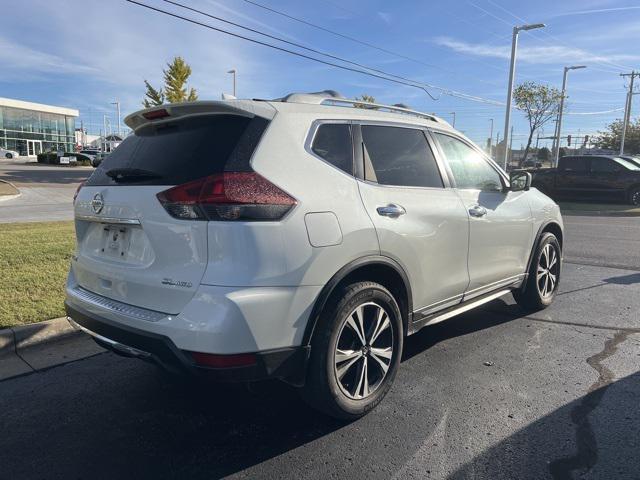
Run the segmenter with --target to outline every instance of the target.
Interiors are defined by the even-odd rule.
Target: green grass
[[[64,288],[71,257],[73,252],[75,239],[73,222],[49,222],[47,223],[22,223],[0,224],[0,271],[2,278],[0,285],[0,328],[35,322],[64,316]]]

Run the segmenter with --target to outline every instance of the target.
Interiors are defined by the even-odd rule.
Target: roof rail
[[[400,113],[414,116],[437,122],[443,122],[442,120],[433,115],[413,110],[402,104],[388,105],[368,102],[360,100],[353,100],[345,98],[337,92],[332,90],[324,90],[326,91],[307,93],[292,93],[275,100],[290,103],[302,103],[337,106],[348,106],[393,113]]]

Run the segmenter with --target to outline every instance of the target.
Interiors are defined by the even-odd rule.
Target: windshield
[[[640,166],[639,166],[632,162],[622,158],[618,157],[617,157],[613,160],[624,167],[629,170],[640,171]]]

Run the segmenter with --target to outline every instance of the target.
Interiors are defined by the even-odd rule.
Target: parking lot
[[[78,185],[88,177],[93,171],[93,167],[69,167],[51,166],[13,161],[1,160],[0,165],[0,180],[11,182],[20,190],[20,197],[0,201],[0,223],[69,220],[73,219],[73,209],[71,201]]]
[[[1,430],[0,443],[0,478],[128,478],[132,477],[217,478],[228,476],[236,478],[599,478],[636,479],[640,470],[640,413],[636,405],[640,389],[640,217],[566,217],[565,260],[560,294],[549,309],[526,317],[507,296],[481,309],[424,329],[408,340],[401,369],[391,392],[377,409],[359,421],[344,424],[324,417],[302,404],[293,388],[275,382],[251,386],[189,385],[166,378],[154,366],[104,353],[87,359],[0,383]]]

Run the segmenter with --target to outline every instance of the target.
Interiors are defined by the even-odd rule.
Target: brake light
[[[76,200],[79,193],[81,189],[84,185],[87,182],[83,181],[78,186],[74,194],[73,199],[73,204],[75,205]]]
[[[170,116],[167,110],[165,109],[157,109],[159,110],[154,110],[144,113],[143,116],[145,119],[150,120],[158,119],[163,118]]]
[[[224,172],[183,184],[156,194],[158,199],[169,214],[176,218],[197,220],[240,221],[271,221],[281,219],[296,203],[295,199],[256,172]]]

